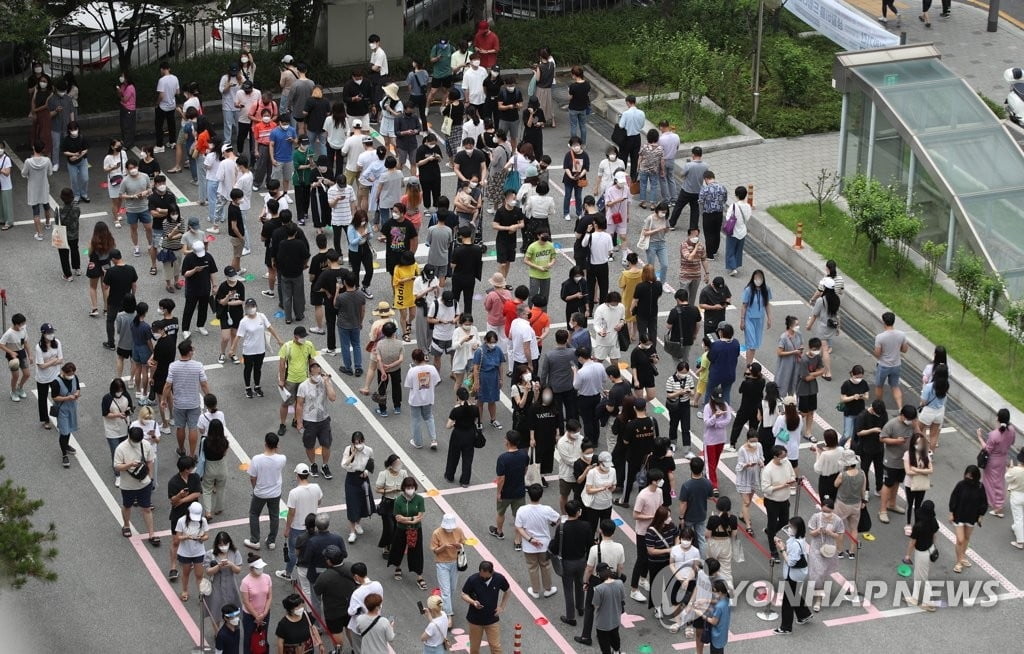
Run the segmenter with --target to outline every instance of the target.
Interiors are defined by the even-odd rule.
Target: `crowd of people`
[[[472,39],[437,42],[423,60],[415,59],[401,96],[378,37],[370,36],[370,59],[332,103],[289,54],[282,59],[277,99],[247,50],[220,78],[221,131],[203,112],[201,88],[180,85],[165,63],[158,85],[156,144],[134,159],[136,89],[127,70],[119,81],[122,136],[111,140],[103,165],[114,224],[96,221],[88,242],[89,316],[106,319],[103,347],[116,353],[114,376],[100,402],[114,483],[121,491],[126,538],[133,508],[141,511],[152,547],[161,546],[152,515],[160,440],[174,432],[174,464],[166,484],[172,534],[168,575],[189,602],[190,580],[210,582],[217,651],[248,652],[261,638],[298,653],[347,644],[366,654],[386,651],[397,626],[381,612],[384,588],[347,550],[380,517],[378,546],[396,583],[406,569],[426,592],[428,549],[439,591],[422,604],[424,653],[443,652],[462,609],[471,651],[501,651],[500,617],[509,599],[509,581],[487,560],[465,579],[467,534],[456,514],[431,519],[421,486],[399,457],[356,430],[338,457],[332,451],[336,382],[320,362],[311,335],[326,336],[325,356],[340,356],[340,373],[355,378],[380,419],[409,414],[410,448],[447,449],[444,481],[467,488],[488,428],[505,440],[496,462],[495,517],[487,532],[524,555],[532,599],[564,594],[563,624],[583,627],[574,642],[620,653],[619,627],[626,597],[647,606],[664,627],[724,652],[732,611],[729,601],[744,541],[760,537],[791,592],[804,583],[815,590],[810,609],[799,592],[785,593],[778,634],[811,620],[843,559],[855,559],[872,493],[881,524],[906,514],[907,557],[916,581],[926,582],[939,523],[930,488],[950,384],[947,355],[941,346],[923,376],[919,406],[903,402],[900,380],[907,341],[891,313],[882,314],[873,384],[860,364],[826,393],[844,415],[841,431],[815,428],[819,394],[833,378],[832,357],[840,330],[843,280],[832,260],[813,297],[804,330],[798,315],[774,316],[766,273],[755,268],[738,296],[738,321],[726,320],[734,296],[724,276],[710,276],[724,233],[726,275],[738,276],[751,208],[741,185],[730,195],[695,147],[676,175],[679,140],[667,123],[645,132],[646,119],[633,97],[599,163],[586,151],[590,88],[580,67],[571,69],[561,209],[553,196],[543,131],[561,118],[551,99],[556,67],[550,51],[541,48],[527,92],[496,65],[501,42],[483,21]],[[39,240],[52,221],[65,229],[61,276],[71,283],[81,274],[79,204],[89,202],[88,147],[61,79],[53,97],[40,69],[32,89],[34,151],[23,167]],[[275,341],[278,426],[250,462],[249,537],[237,545],[225,530],[210,535],[210,523],[223,512],[230,433],[194,346],[217,320],[220,364],[239,364],[241,394],[255,402],[265,397],[262,374],[269,345]],[[41,428],[58,431],[61,465],[70,468],[83,385],[51,322],[34,335],[20,312],[0,339],[11,371],[11,402],[20,402],[35,375]],[[956,536],[956,573],[972,565],[966,549],[982,517],[1014,512],[1014,548],[1024,548],[1024,457],[1006,469],[1015,433],[1004,408],[991,432],[978,431],[980,453],[948,499]],[[320,508],[333,462],[344,473],[347,537]],[[278,544],[283,499],[287,564],[273,576],[289,582],[280,619],[263,553]],[[188,170],[207,216],[184,216],[166,178]],[[123,214],[134,257],[149,256],[151,276],[164,275],[158,299],[116,244]],[[631,511],[636,548],[628,577],[626,549],[615,541],[614,505]],[[370,303],[377,248],[382,248],[392,298]],[[266,287],[258,294],[242,262],[263,243]],[[812,516],[791,515],[791,498],[814,472]],[[447,369],[457,402],[438,425],[435,393]],[[52,209],[48,179],[63,158],[74,175]],[[552,222],[574,220],[571,256],[552,244]],[[572,261],[556,287],[566,324],[552,324],[554,270],[563,255]],[[279,449],[290,428],[301,438],[306,459],[293,465]],[[226,233],[230,242],[229,265],[216,263],[208,235]],[[487,231],[493,229],[497,271],[483,281]],[[669,244],[679,240],[678,290],[669,285]],[[453,200],[441,193],[442,166],[458,179]],[[175,167],[162,172],[155,158],[166,146],[175,148]],[[739,516],[718,477],[734,479]],[[511,406],[510,430],[497,417],[504,394]],[[290,333],[280,334],[266,312],[279,310]],[[671,236],[685,207],[689,209],[686,236]],[[529,283],[507,284],[518,259]],[[10,184],[10,161],[0,152],[0,180]],[[756,495],[763,498],[764,525],[750,511]],[[623,267],[613,287],[609,267],[618,254]],[[773,358],[763,343],[765,330],[777,339]],[[439,130],[427,129],[437,96]],[[662,407],[670,424],[665,436],[657,417]],[[907,600],[934,611],[925,596]],[[808,440],[814,461],[800,452]],[[557,505],[548,479],[557,479]]]

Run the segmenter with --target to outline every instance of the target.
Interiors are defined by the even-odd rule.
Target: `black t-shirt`
[[[668,319],[668,323],[672,326],[670,338],[673,342],[679,342],[685,346],[689,346],[693,345],[694,341],[695,326],[701,323],[701,315],[698,309],[689,303],[684,305],[678,305],[671,310]]]
[[[762,376],[757,378],[744,378],[739,387],[739,392],[741,397],[739,410],[748,412],[750,415],[754,415],[760,405],[764,392],[766,381]]]
[[[455,156],[453,160],[454,165],[458,165],[461,173],[464,178],[468,180],[475,176],[479,177],[486,162],[486,155],[478,149],[474,148],[471,152],[461,148]]]
[[[729,514],[724,516],[720,514],[715,514],[708,517],[706,525],[706,529],[711,532],[712,537],[727,537],[737,530],[738,526],[737,516]]]
[[[148,197],[148,207],[151,212],[156,209],[163,209],[169,211],[176,205],[176,197],[169,191],[161,193],[155,191]],[[153,221],[153,231],[162,231],[166,215],[158,217],[151,214]]]
[[[261,238],[269,249],[271,245],[273,236],[277,229],[281,227],[282,224],[279,218],[271,218],[264,222],[261,229]]]
[[[160,173],[161,169],[159,161],[154,158],[151,162],[146,163],[143,159],[139,161],[138,166],[140,173],[147,175],[152,180],[155,174]]]
[[[241,635],[241,630],[240,626],[234,629],[229,628],[225,623],[217,633],[215,640],[215,650],[222,652],[229,652],[234,653],[239,651]]]
[[[593,541],[593,531],[588,521],[581,519],[567,521],[555,527],[552,531],[551,551],[556,553],[560,551],[563,559],[569,561],[585,560]]]
[[[591,214],[584,212],[576,222],[574,229],[574,233],[578,236],[574,242],[573,251],[575,260],[589,262],[589,247],[583,246],[583,238],[587,231],[588,226],[593,223],[595,218],[602,214],[598,213]]]
[[[618,414],[623,399],[632,392],[630,384],[622,380],[613,384],[608,393],[607,404],[615,408],[614,416]]]
[[[328,267],[327,252],[319,252],[312,256],[307,271],[310,277],[310,282],[315,282],[319,276]]]
[[[535,432],[535,436],[545,437],[552,442],[558,430],[562,430],[562,423],[560,413],[554,404],[547,406],[535,403],[531,407],[529,413],[529,421],[530,429]]]
[[[430,146],[424,143],[417,148],[415,156],[416,161],[421,161],[430,155],[436,155],[440,158],[418,165],[418,172],[421,182],[432,181],[439,181],[441,177],[440,165],[439,161],[442,156],[442,152],[439,145]]]
[[[638,381],[643,388],[652,388],[657,371],[652,357],[655,353],[653,348],[645,349],[637,345],[630,354],[630,366],[637,371]]]
[[[232,202],[228,205],[227,211],[228,229],[229,235],[234,236],[237,232],[239,238],[244,238],[245,234],[245,225],[242,212],[239,206]]]
[[[312,287],[312,291],[321,293],[326,300],[332,300],[336,294],[339,284],[343,285],[341,280],[344,274],[347,272],[345,268],[341,267],[336,269],[327,268],[320,272]]]
[[[504,204],[495,211],[493,222],[503,227],[510,227],[516,225],[521,222],[525,224],[525,218],[521,208],[517,206],[509,210]],[[515,243],[517,231],[497,231],[495,237],[497,241],[506,241]]]
[[[506,88],[502,88],[499,92],[498,99],[499,104],[514,105],[523,102],[523,96],[520,90],[516,88],[510,91]],[[515,122],[518,117],[518,111],[513,105],[513,108],[498,111],[499,120],[510,122]]]
[[[474,404],[461,404],[452,408],[448,418],[454,421],[453,431],[466,432],[473,432],[479,420],[479,410]]]
[[[243,282],[236,282],[233,287],[226,281],[222,281],[216,292],[215,297],[218,302],[218,308],[217,312],[218,318],[223,323],[226,318],[230,315],[232,326],[237,327],[244,314],[245,288]],[[233,305],[229,306],[220,304],[220,300],[227,298],[230,300],[242,300],[244,304]]]
[[[640,282],[635,288],[633,297],[637,301],[636,308],[636,316],[645,319],[655,319],[658,312],[658,302],[663,292],[663,287],[661,282]]]
[[[568,109],[572,111],[583,111],[590,105],[589,96],[591,85],[587,80],[582,82],[572,82],[569,86],[568,90],[570,99],[568,105]]]
[[[496,476],[504,476],[504,482],[499,499],[523,499],[526,493],[525,482],[525,475],[529,461],[529,456],[525,448],[514,451],[507,451],[498,456],[496,464]]]
[[[482,604],[482,609],[477,609],[473,604],[469,605],[466,618],[469,623],[475,625],[486,626],[498,622],[499,618],[495,613],[498,603],[500,591],[509,592],[509,585],[506,579],[501,573],[493,572],[489,580],[484,580],[478,572],[469,577],[462,588],[462,592]]]
[[[275,255],[275,266],[281,276],[291,278],[300,277],[309,256],[308,245],[297,237],[285,239],[278,244]]]
[[[347,624],[348,615],[347,611],[351,595],[358,586],[351,572],[351,563],[345,563],[341,565],[327,569],[319,575],[313,585],[314,590],[321,599],[326,620],[341,620]]]
[[[858,415],[855,424],[855,434],[868,429],[882,428],[887,421],[887,417],[883,415],[875,415],[866,410]],[[860,453],[864,455],[868,455],[882,452],[879,432],[875,432],[870,434],[858,436]]]
[[[108,294],[108,307],[112,308],[115,313],[120,310],[123,298],[128,294],[131,293],[132,285],[138,281],[138,276],[136,271],[133,266],[126,264],[114,265],[108,268],[103,278],[103,283],[109,287]]]
[[[657,425],[652,417],[643,417],[630,420],[621,431],[620,436],[624,445],[628,446],[628,456],[631,461],[640,462],[652,452],[654,445],[654,441],[658,433]]]
[[[198,257],[194,251],[185,256],[182,265],[182,275],[195,268],[205,265],[206,267],[200,272],[185,278],[185,297],[205,297],[211,294],[211,274],[218,269],[212,255],[207,253],[202,257]]]
[[[652,457],[648,465],[648,469],[659,469],[663,472],[665,482],[662,488],[663,494],[663,505],[667,507],[671,506],[672,500],[671,494],[673,490],[672,486],[669,482],[669,473],[676,470],[676,465],[670,451],[668,455],[656,460]]]
[[[934,518],[927,522],[916,522],[913,526],[910,534],[910,538],[915,541],[915,550],[923,552],[929,550],[934,543],[934,537],[940,527]]]
[[[187,490],[187,494],[202,493],[201,478],[195,473],[191,473],[188,477],[187,481],[182,479],[181,474],[175,474],[169,478],[167,489],[167,496],[169,499],[175,497],[181,490]],[[176,525],[178,520],[188,514],[188,509],[191,502],[181,502],[176,507],[172,506],[170,512],[169,517],[172,525]]]
[[[275,636],[283,641],[285,654],[302,654],[313,649],[314,645],[311,636],[310,625],[305,616],[294,622],[285,617],[280,619],[275,630]]]
[[[471,244],[464,244],[460,243],[455,246],[451,256],[451,262],[454,268],[452,277],[461,281],[469,282],[473,279],[480,280],[482,275],[482,259],[484,252],[483,246]]]
[[[847,379],[841,386],[841,394],[847,396],[863,394],[869,392],[869,385],[867,381],[863,379],[858,384],[854,384],[851,380]],[[846,402],[843,416],[858,416],[866,409],[866,401],[862,399],[858,399],[851,402]]]
[[[396,254],[411,249],[411,243],[417,236],[417,232],[416,228],[411,221],[404,219],[400,221],[390,217],[382,226],[381,231],[386,240],[386,248]]]
[[[707,285],[700,293],[699,300],[699,304],[711,306],[718,305],[725,307],[727,306],[727,300],[731,297],[731,293],[728,288],[724,286],[720,291],[711,285]],[[712,325],[715,327],[721,322],[725,320],[726,312],[726,308],[719,309],[709,309],[705,310],[704,317],[705,326]]]

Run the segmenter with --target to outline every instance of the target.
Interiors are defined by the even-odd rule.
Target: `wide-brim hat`
[[[389,302],[385,301],[380,301],[378,304],[376,309],[372,311],[372,314],[379,317],[391,317],[394,315],[394,311],[391,306]]]

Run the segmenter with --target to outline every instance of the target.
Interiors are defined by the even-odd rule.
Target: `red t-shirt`
[[[509,336],[511,323],[517,316],[517,307],[523,302],[515,297],[504,302],[503,312],[505,319],[504,329],[506,338]]]
[[[486,33],[477,32],[474,38],[473,44],[475,50],[494,50],[496,53],[482,53],[478,55],[481,63],[481,67],[488,69],[497,64],[497,52],[500,48],[500,42],[499,38],[495,32],[491,31]]]
[[[540,339],[542,334],[545,329],[549,328],[550,324],[550,318],[545,311],[537,307],[532,307],[528,320],[536,335]]]
[[[275,122],[268,123],[264,123],[260,120],[252,123],[252,130],[254,139],[257,144],[268,145],[270,134],[276,126]]]

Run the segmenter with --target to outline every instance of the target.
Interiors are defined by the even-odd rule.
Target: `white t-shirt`
[[[456,316],[459,314],[457,302],[449,307],[442,300],[437,300],[436,303],[431,303],[428,307],[428,317],[437,319],[443,321],[434,325],[432,339],[439,342],[452,341],[455,329],[457,325],[451,322],[456,320]]]
[[[218,168],[217,174],[218,186],[218,195],[229,199],[231,190],[235,187],[238,175],[238,169],[234,157],[226,157],[221,162]]]
[[[255,316],[251,317],[247,315],[242,318],[237,327],[237,334],[242,340],[241,352],[243,356],[248,355],[266,354],[266,330],[270,325],[269,319],[260,311]]]
[[[295,513],[292,524],[292,529],[304,529],[306,516],[311,513],[316,514],[324,493],[318,484],[314,483],[298,485],[289,492],[286,505],[290,509],[294,509]]]
[[[587,473],[582,494],[584,501],[584,505],[595,510],[602,510],[612,507],[612,490],[606,490],[591,494],[586,491],[586,487],[591,486],[607,486],[616,482],[616,474],[614,466],[610,466],[606,472],[602,472],[600,467],[595,467]]]
[[[179,80],[174,74],[168,74],[160,77],[157,82],[156,88],[157,92],[163,94],[159,102],[159,108],[165,111],[173,111],[176,107],[176,101],[175,97],[179,90]]]
[[[435,647],[442,645],[448,629],[449,623],[449,617],[443,612],[438,617],[431,620],[425,628],[425,632],[428,636],[423,645]]]
[[[55,380],[59,376],[61,367],[60,365],[52,365],[42,369],[39,364],[63,357],[62,347],[58,341],[52,341],[50,346],[46,352],[43,352],[39,344],[35,345],[36,383],[48,384]]]
[[[251,199],[253,179],[253,175],[251,170],[238,175],[235,181],[234,187],[243,191],[243,196],[241,201],[239,207],[243,214],[251,208]]]
[[[582,238],[588,242],[583,245],[590,247],[590,263],[594,265],[598,265],[607,263],[613,250],[613,244],[611,235],[605,231],[595,231],[589,235],[589,240],[586,235]]]
[[[327,195],[329,205],[333,202],[338,201],[331,208],[331,224],[338,226],[347,226],[351,224],[352,220],[352,204],[355,200],[355,194],[351,186],[346,185],[342,187],[335,184],[328,188]]]
[[[222,111],[229,112],[238,110],[234,107],[236,93],[241,92],[237,77],[233,76],[229,76],[225,74],[220,79],[218,87],[221,93],[222,101]]]
[[[208,430],[211,421],[215,420],[219,420],[226,429],[226,420],[225,415],[221,410],[211,412],[203,410],[197,422],[197,431],[201,436],[205,436]]]
[[[538,553],[545,552],[551,539],[551,527],[558,522],[559,515],[556,510],[546,505],[530,503],[520,508],[515,514],[515,527],[524,529],[531,538],[537,540],[540,545],[535,545],[527,540],[522,543],[523,551],[527,553]]]
[[[0,190],[11,190],[13,187],[12,178],[10,173],[6,174],[7,175],[0,174]],[[13,173],[14,167],[11,158],[5,154],[0,155],[0,170],[10,168]]]
[[[510,327],[509,337],[511,342],[511,357],[514,363],[527,363],[524,345],[529,342],[531,356],[537,357],[538,353],[536,333],[528,320],[520,318],[515,318]]]
[[[369,62],[371,66],[375,66],[379,67],[379,73],[382,77],[386,77],[389,73],[388,62],[386,53],[382,48],[379,47],[371,52]]]
[[[302,417],[304,422],[322,422],[329,417],[329,412],[327,406],[328,398],[326,393],[325,382],[315,383],[311,380],[307,379],[300,384],[297,390],[297,396],[303,399],[303,404]]]
[[[608,304],[601,304],[595,310],[591,324],[593,328],[591,336],[594,345],[611,346],[617,343],[617,335],[614,328],[625,319],[624,305],[620,303],[614,307]],[[603,337],[600,332],[606,332]]]
[[[682,546],[677,543],[670,548],[670,563],[674,565],[683,565],[701,558],[700,552],[697,546],[693,543],[688,550],[683,550]]]
[[[115,154],[109,154],[104,157],[103,164],[104,170],[106,171],[108,183],[109,184],[111,177],[116,175],[123,176],[127,174],[125,168],[127,161],[127,156],[123,149],[121,153]],[[112,170],[106,170],[112,167]]]
[[[463,77],[463,89],[467,95],[468,103],[475,105],[485,104],[486,96],[483,85],[488,75],[488,71],[484,67],[480,66],[475,69],[471,67],[465,69]]]
[[[404,381],[404,387],[409,389],[408,402],[410,406],[426,406],[434,404],[434,389],[441,380],[436,368],[432,365],[426,363],[410,368]]]
[[[283,194],[276,199],[279,205],[279,211],[290,210],[290,202],[289,198],[287,194]],[[272,199],[269,193],[261,194],[264,202],[264,206],[270,199]]]
[[[600,547],[601,561],[608,564],[614,572],[618,570],[620,565],[624,565],[625,561],[625,554],[623,545],[613,541],[602,539],[598,543],[590,548],[587,561],[587,565],[595,569],[598,563],[597,548]]]
[[[602,196],[609,186],[613,183],[615,171],[625,171],[625,164],[622,160],[617,158],[614,162],[606,158],[599,163],[598,172],[600,179],[600,187],[597,195]]]
[[[144,440],[153,447],[153,454],[155,460],[157,443],[155,440],[158,436],[158,424],[155,419],[147,420],[140,420],[136,419],[130,424],[129,428],[133,428],[137,427],[143,430]]]
[[[201,557],[205,556],[205,549],[203,541],[193,540],[203,535],[208,529],[208,524],[205,518],[201,518],[197,521],[193,520],[189,521],[188,516],[182,516],[178,521],[174,531],[184,537],[179,543],[177,551],[177,555],[181,557]],[[186,527],[186,521],[190,522]]]
[[[364,171],[378,159],[375,148],[370,150],[365,150],[356,157],[357,170]]]
[[[267,455],[262,453],[253,457],[248,470],[250,477],[256,478],[256,483],[253,489],[253,494],[259,498],[266,499],[280,497],[282,490],[282,472],[287,460],[286,456],[282,454]]]
[[[350,172],[358,172],[358,157],[365,151],[362,144],[363,134],[356,134],[346,138],[344,144],[341,149],[346,161],[345,165],[345,169]]]
[[[182,106],[182,110],[183,114],[191,107],[196,109],[197,114],[202,115],[202,109],[201,102],[198,96],[191,96],[184,101]]]
[[[251,123],[251,117],[249,113],[251,109],[261,98],[261,92],[254,87],[248,95],[244,90],[239,89],[236,93],[234,99],[236,104],[243,104],[239,111],[239,115],[238,122],[243,123]]]

